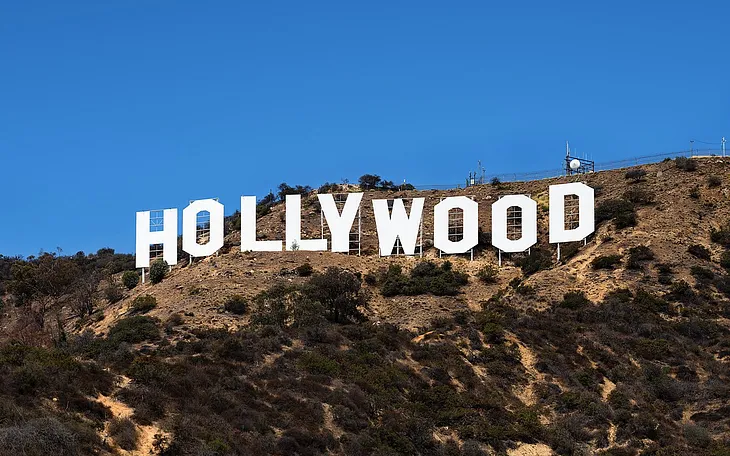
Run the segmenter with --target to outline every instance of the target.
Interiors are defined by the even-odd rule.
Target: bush
[[[108,301],[112,304],[120,301],[124,296],[122,290],[118,285],[113,283],[109,283],[104,290],[104,294]]]
[[[730,247],[730,227],[726,226],[718,230],[713,228],[711,231],[711,242],[717,243],[726,247]]]
[[[137,286],[140,280],[139,275],[136,271],[125,271],[122,276],[122,282],[126,288],[131,290]]]
[[[164,278],[168,271],[168,264],[164,260],[158,259],[151,264],[149,272],[150,281],[154,284],[160,283]]]
[[[115,443],[121,448],[128,451],[134,450],[137,448],[138,436],[138,431],[134,423],[131,419],[125,417],[123,418],[114,418],[110,421],[108,429],[109,435],[113,438]]]
[[[699,259],[706,260],[711,260],[711,254],[709,250],[705,247],[699,244],[695,244],[688,247],[687,252]]]
[[[115,345],[122,342],[131,343],[137,343],[149,340],[154,341],[160,339],[160,333],[158,328],[156,319],[146,316],[132,316],[118,321],[115,326],[110,328],[108,336],[108,340],[112,341]]]
[[[690,172],[697,170],[697,164],[693,159],[685,157],[677,157],[675,160],[675,166],[679,169]]]
[[[730,271],[730,251],[726,251],[721,254],[720,261],[720,266],[729,271]]]
[[[302,291],[303,296],[311,302],[317,303],[324,308],[326,317],[335,323],[354,322],[365,319],[358,307],[365,307],[367,303],[367,297],[361,290],[361,281],[358,275],[338,267],[328,267],[324,273],[315,273],[304,286]]]
[[[430,293],[437,296],[452,296],[458,294],[460,287],[468,283],[468,274],[452,271],[452,264],[448,261],[444,262],[440,267],[430,261],[421,261],[411,271],[410,276],[403,275],[400,265],[391,265],[386,273],[381,292],[385,297],[400,295],[406,295],[410,296]]]
[[[710,269],[699,266],[692,266],[690,269],[690,274],[700,283],[707,283],[712,281],[715,277],[714,272]]]
[[[708,187],[713,188],[718,187],[723,184],[722,183],[722,179],[720,176],[714,175],[709,175],[707,179],[707,183]]]
[[[541,270],[550,269],[552,266],[552,256],[550,252],[537,248],[532,248],[529,255],[516,261],[515,264],[521,268],[524,275],[531,275]]]
[[[297,185],[293,187],[285,183],[281,183],[278,187],[278,191],[277,195],[280,201],[285,201],[287,195],[300,195],[304,196],[312,192],[312,188],[309,186],[305,186]]]
[[[0,454],[7,455],[37,456],[56,455],[74,455],[81,454],[75,433],[70,429],[54,418],[40,418],[0,428]]]
[[[479,280],[486,284],[492,284],[497,282],[498,272],[498,268],[490,264],[486,265],[479,270],[476,275]]]
[[[314,272],[314,268],[312,267],[310,263],[305,263],[295,268],[295,271],[298,276],[303,277],[309,277]]]
[[[373,286],[377,284],[378,280],[377,275],[370,271],[364,275],[364,282],[368,285]]]
[[[234,295],[228,298],[224,304],[225,311],[238,315],[242,315],[245,314],[248,308],[248,302],[243,296],[239,295]]]
[[[638,187],[633,187],[625,191],[623,195],[623,199],[635,205],[648,205],[654,203],[655,199],[655,195],[654,193],[640,186]]]
[[[501,180],[497,177],[493,177],[490,182],[492,186],[499,186],[502,184]]]
[[[638,181],[643,179],[647,174],[646,170],[641,169],[638,168],[629,170],[625,173],[625,179],[630,179],[634,181]]]
[[[636,225],[636,217],[634,204],[629,201],[622,199],[616,199],[612,200],[607,200],[599,204],[595,210],[595,218],[596,224],[606,221],[614,220],[616,227],[620,229],[623,228]]]
[[[319,193],[331,193],[340,191],[340,186],[337,184],[333,183],[325,182],[326,183],[319,187],[318,192]]]
[[[618,229],[628,228],[637,225],[637,216],[635,212],[623,212],[618,214],[617,214],[614,220],[615,227]]]
[[[563,299],[559,305],[561,307],[566,308],[572,310],[577,310],[592,304],[592,302],[586,297],[584,292],[580,291],[572,291],[565,294]]]
[[[365,191],[366,190],[373,190],[377,189],[382,181],[381,177],[377,175],[367,174],[361,176],[358,180],[361,190]]]
[[[648,261],[654,259],[654,254],[649,247],[645,246],[636,246],[629,249],[628,254],[627,268],[632,269],[641,269],[641,263],[644,261]]]
[[[142,295],[135,298],[132,302],[131,306],[131,310],[136,313],[146,313],[153,309],[157,306],[157,302],[155,297],[150,295]]]
[[[621,263],[621,255],[602,255],[597,257],[592,260],[591,264],[594,269],[614,269],[615,266]]]
[[[699,185],[694,185],[690,190],[689,194],[690,198],[695,199],[700,199],[701,194],[700,191]]]

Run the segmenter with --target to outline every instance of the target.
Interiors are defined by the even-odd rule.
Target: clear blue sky
[[[0,253],[28,255],[60,246],[66,254],[106,247],[133,252],[135,210],[184,206],[192,199],[219,197],[230,214],[238,207],[240,194],[262,196],[281,182],[313,185],[374,173],[397,182],[405,179],[415,184],[462,183],[479,158],[485,161],[488,175],[559,167],[565,141],[599,161],[686,149],[690,139],[718,142],[721,136],[730,137],[730,7],[727,2],[626,1],[600,2],[442,2],[412,1],[328,2],[154,1],[25,1],[0,3],[0,164],[5,200],[0,216]]]

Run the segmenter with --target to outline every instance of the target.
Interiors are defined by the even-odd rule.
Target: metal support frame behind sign
[[[448,214],[448,237],[450,241],[457,242],[464,238],[464,217],[463,210],[451,209]],[[474,248],[471,248],[468,252],[470,256],[470,260],[473,261],[474,257]],[[454,255],[443,253],[439,248],[439,258],[441,258],[445,255]],[[475,195],[468,195],[467,197],[474,201],[475,201]],[[440,202],[446,198],[444,197],[440,197]]]
[[[357,228],[351,227],[349,235],[349,241],[348,254],[355,254],[360,257],[362,249],[361,245],[362,233],[362,228],[361,205],[358,207],[357,218]],[[327,239],[328,243],[328,250],[331,250],[331,233],[324,217],[324,213],[320,210],[321,239]],[[333,198],[339,214],[342,214],[348,195],[347,193],[333,193]]]
[[[417,242],[415,247],[414,256],[423,257],[423,215],[422,213],[419,223],[419,232]],[[397,237],[395,242],[391,251],[391,256],[407,256],[404,251],[399,237]],[[400,198],[403,202],[407,213],[410,217],[412,206],[413,198]],[[394,199],[388,199],[387,201],[389,213],[392,213]]]

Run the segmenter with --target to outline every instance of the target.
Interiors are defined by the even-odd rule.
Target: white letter
[[[317,194],[320,205],[331,234],[332,252],[349,252],[349,235],[364,193],[349,193],[340,216],[332,194]]]
[[[136,212],[136,268],[150,267],[150,244],[163,244],[163,259],[170,265],[175,265],[177,262],[177,209],[165,209],[163,212],[163,231],[150,232],[150,211]]]
[[[327,243],[326,239],[319,239],[301,240],[301,195],[296,194],[294,195],[286,195],[286,250],[293,250],[316,251],[327,251]]]
[[[282,251],[282,240],[276,240],[260,241],[256,240],[256,196],[241,196],[241,251]]]
[[[410,216],[406,214],[402,198],[393,200],[392,214],[389,214],[387,200],[372,200],[373,206],[379,240],[380,256],[390,256],[397,238],[399,238],[405,254],[410,255],[415,254],[415,249],[420,227],[425,198],[413,198],[411,208]]]
[[[465,196],[459,196],[455,197],[448,197],[437,204],[434,208],[434,246],[443,252],[449,254],[465,253],[478,244],[478,204],[471,199]],[[449,211],[456,208],[463,210],[463,238],[456,242],[449,240]]]
[[[182,226],[183,238],[183,250],[194,257],[205,257],[213,254],[221,248],[224,244],[224,205],[213,199],[192,201],[183,211],[183,222]],[[197,243],[197,214],[203,211],[209,212],[209,239],[207,243],[201,245]]]
[[[537,242],[537,205],[535,201],[524,195],[509,195],[501,198],[492,204],[492,245],[505,252],[521,252],[525,251]],[[510,240],[507,236],[507,209],[514,206],[521,208],[521,238],[517,240]]]
[[[570,183],[566,184],[552,185],[549,188],[549,243],[560,243],[578,241],[584,239],[595,231],[594,208],[594,189],[582,183]],[[565,209],[564,204],[566,195],[575,195],[578,197],[579,223],[577,228],[565,230]]]

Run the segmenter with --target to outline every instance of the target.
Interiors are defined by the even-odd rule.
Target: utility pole
[[[726,141],[725,137],[722,137],[721,143],[722,145],[722,156],[725,157],[726,155],[726,147],[725,145]]]
[[[690,140],[690,157],[694,156],[693,155],[693,146],[694,140]]]

